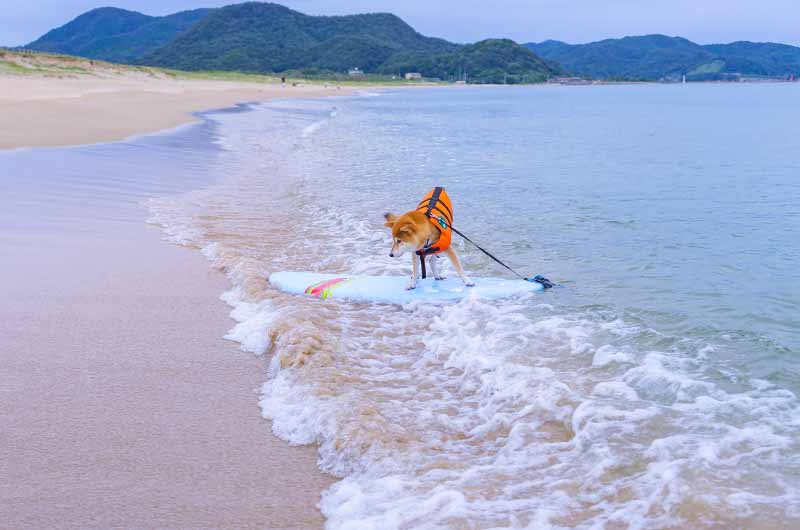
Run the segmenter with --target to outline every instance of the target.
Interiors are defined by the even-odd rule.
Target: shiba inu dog
[[[438,260],[443,252],[448,256],[458,275],[466,286],[474,286],[474,282],[465,274],[455,251],[451,246],[453,213],[452,204],[443,187],[436,187],[424,197],[416,209],[397,216],[391,213],[385,213],[385,226],[391,229],[393,242],[389,257],[398,257],[410,249],[412,253],[412,273],[406,289],[416,289],[418,274],[418,261],[427,259],[434,277],[438,281],[446,278],[440,274]]]

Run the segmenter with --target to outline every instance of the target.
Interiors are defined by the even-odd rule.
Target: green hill
[[[539,82],[560,71],[557,67],[544,61],[533,53],[508,40],[489,40],[466,46],[457,45],[440,39],[423,36],[395,15],[383,13],[327,17],[306,15],[276,4],[246,3],[219,9],[168,44],[141,59],[144,64],[190,70],[207,69],[236,70],[250,72],[279,72],[289,70],[306,70],[342,72],[354,67],[369,73],[394,74],[417,71],[428,77],[460,80],[464,71],[472,82]]]
[[[658,79],[666,76],[682,74],[714,59],[714,54],[683,38],[660,35],[637,36],[618,39],[609,39],[588,44],[574,45],[549,40],[539,44],[531,43],[524,45],[545,58],[558,62],[568,71],[575,74],[599,78]]]
[[[683,38],[660,35],[649,35],[606,40],[584,44],[574,45],[552,40],[539,43],[529,43],[524,46],[545,58],[559,63],[569,72],[579,75],[603,79],[616,78],[654,80],[685,75],[692,80],[727,79],[740,75],[753,76],[780,76],[800,74],[800,48],[783,44],[740,42],[730,44],[700,45]]]
[[[111,7],[105,7],[92,10],[79,16],[63,26],[53,29],[37,40],[25,47],[40,51],[86,56],[91,56],[94,42],[117,35],[131,32],[152,21],[155,18],[140,13]]]
[[[379,68],[384,72],[418,71],[427,77],[435,77],[447,79],[466,79],[472,82],[489,83],[532,83],[546,81],[549,77],[565,73],[558,64],[544,60],[531,51],[508,39],[490,39],[464,46],[452,53],[429,56],[419,55],[400,55],[393,58]]]
[[[152,17],[136,12],[110,7],[105,7],[92,10],[78,17],[67,24],[49,32],[25,47],[34,50],[72,55],[117,62],[132,62],[162,46],[206,16],[212,10],[202,9],[181,12],[162,17]]]
[[[236,70],[250,72],[278,72],[293,69],[310,68],[337,71],[344,71],[355,66],[366,72],[374,71],[392,55],[404,51],[439,53],[455,50],[457,46],[442,40],[422,36],[396,16],[389,14],[372,14],[328,17],[308,16],[277,4],[255,2],[228,6],[215,11],[188,31],[156,51],[141,58],[140,63],[190,70]]]
[[[703,48],[722,58],[726,63],[726,71],[755,75],[772,76],[783,76],[789,74],[800,75],[800,47],[773,43],[758,43],[743,41],[726,44],[705,45]]]
[[[339,16],[310,16],[273,3],[248,2],[211,10],[188,11],[164,17],[153,17],[116,8],[95,9],[48,33],[27,47],[34,49],[113,61],[189,70],[225,70],[259,73],[293,72],[343,74],[353,67],[368,73],[400,75],[410,71],[419,71],[429,78],[461,79],[465,73],[470,82],[538,82],[562,71],[558,66],[509,40],[489,40],[466,46],[422,35],[394,14],[380,13]]]

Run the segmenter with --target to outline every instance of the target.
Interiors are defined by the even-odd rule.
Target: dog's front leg
[[[434,276],[434,280],[443,280],[447,278],[440,272],[438,261],[441,257],[437,254],[431,256],[430,261],[431,270]]]
[[[406,290],[411,290],[416,288],[417,275],[418,275],[417,255],[413,252],[411,253],[412,265],[412,272],[411,277],[409,281],[406,286]]]
[[[466,286],[474,286],[475,284],[464,272],[457,255],[452,247],[446,250],[445,252],[453,265],[458,275]]]

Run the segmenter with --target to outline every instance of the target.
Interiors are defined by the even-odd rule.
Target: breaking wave
[[[402,307],[307,299],[276,292],[264,279],[275,270],[295,270],[406,275],[409,263],[384,259],[387,242],[381,219],[344,206],[358,201],[360,185],[347,181],[347,174],[327,165],[336,137],[355,134],[346,120],[331,120],[331,100],[303,103],[280,102],[255,108],[251,114],[216,117],[226,150],[215,169],[224,177],[218,185],[177,198],[151,200],[152,219],[174,242],[199,248],[233,283],[223,296],[236,323],[226,337],[247,351],[272,357],[259,402],[276,435],[293,444],[318,444],[320,468],[342,479],[323,493],[320,505],[330,529],[465,528],[791,528],[800,521],[800,404],[794,393],[766,377],[750,377],[726,360],[745,343],[768,355],[780,349],[757,339],[716,332],[689,334],[666,331],[653,325],[643,312],[602,304],[566,303],[554,292],[499,302],[468,299],[456,304],[413,303]],[[359,111],[352,102],[346,114]]]

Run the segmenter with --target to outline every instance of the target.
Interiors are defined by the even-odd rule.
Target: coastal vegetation
[[[83,78],[112,79],[119,76],[126,77],[133,76],[160,79],[212,81],[222,81],[265,84],[282,84],[282,78],[289,84],[322,85],[334,83],[339,86],[388,85],[399,85],[416,84],[401,78],[392,79],[381,75],[365,75],[354,79],[346,74],[321,73],[317,76],[312,73],[287,72],[282,76],[274,74],[260,74],[235,71],[207,70],[187,71],[165,68],[137,65],[128,65],[62,54],[15,49],[0,48],[0,74],[19,76],[35,75],[47,77],[66,78]]]

